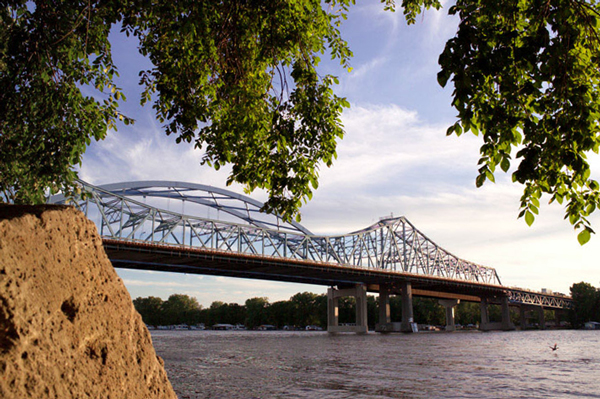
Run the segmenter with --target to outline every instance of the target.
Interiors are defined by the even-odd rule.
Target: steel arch
[[[227,190],[207,185],[186,182],[172,181],[132,181],[94,186],[79,179],[80,185],[90,191],[96,193],[101,197],[115,195],[125,197],[160,198],[177,200],[184,202],[193,203],[224,212],[248,224],[263,228],[273,228],[279,230],[292,231],[304,234],[312,234],[309,230],[297,222],[287,222],[277,215],[272,215],[261,212],[262,203],[250,197]],[[66,199],[62,194],[51,197],[50,203],[63,203]]]

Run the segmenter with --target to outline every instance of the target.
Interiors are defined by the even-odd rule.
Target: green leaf
[[[590,240],[591,236],[590,231],[587,230],[589,229],[584,229],[578,234],[577,239],[580,245],[584,245],[585,244]]]
[[[486,179],[486,175],[485,174],[481,174],[477,176],[476,181],[476,187],[481,187],[484,183]]]
[[[503,157],[501,162],[500,164],[501,168],[505,173],[509,170],[510,166],[510,162],[507,157]]]
[[[525,214],[525,220],[528,226],[531,226],[533,223],[535,219],[534,215],[529,211],[526,211]]]

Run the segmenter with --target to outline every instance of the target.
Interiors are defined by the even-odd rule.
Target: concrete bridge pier
[[[386,326],[391,323],[391,314],[389,297],[390,295],[390,289],[389,285],[385,284],[379,284],[379,321],[376,327],[376,332],[379,326],[383,327],[381,332],[386,332]]]
[[[481,318],[480,330],[484,331],[499,330],[508,331],[516,329],[510,319],[510,313],[509,306],[508,297],[502,297],[500,300],[501,310],[501,314],[502,320],[499,322],[490,322],[489,317],[488,302],[488,298],[482,297],[480,302]]]
[[[407,281],[403,281],[400,286],[401,293],[402,313],[402,319],[400,323],[395,322],[391,322],[391,317],[389,301],[389,297],[391,290],[390,286],[385,284],[379,284],[379,322],[376,324],[375,331],[380,333],[401,332],[411,333],[416,331],[416,324],[414,324],[412,298],[412,290],[411,283]]]
[[[524,305],[519,306],[520,322],[520,329],[523,330],[529,328],[530,324],[529,319],[530,321],[529,315],[530,311],[528,306]]]
[[[345,332],[364,333],[368,333],[367,310],[367,287],[363,284],[358,284],[354,287],[344,289],[328,288],[328,325],[327,332],[332,333]],[[356,303],[356,321],[355,325],[339,325],[339,298],[350,296],[355,297]]]
[[[538,320],[539,328],[542,330],[546,330],[545,315],[543,306],[541,306],[537,308],[538,314]]]
[[[445,331],[456,331],[454,314],[455,312],[455,308],[461,301],[457,299],[440,299],[439,302],[441,305],[445,307],[446,313],[446,322]]]
[[[415,331],[416,327],[414,321],[413,311],[412,294],[412,287],[410,282],[406,281],[402,281],[401,286],[401,295],[402,311],[401,332],[411,333]]]

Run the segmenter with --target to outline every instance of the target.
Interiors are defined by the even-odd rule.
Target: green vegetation
[[[582,282],[571,285],[570,292],[574,302],[574,306],[569,313],[570,322],[574,328],[581,328],[587,321],[600,321],[600,290],[585,282]]]
[[[338,28],[345,16],[351,0],[317,0],[227,1],[223,2],[190,0],[156,1],[125,0],[115,1],[71,1],[66,3],[15,0],[4,2],[0,11],[0,146],[3,150],[0,165],[0,192],[7,199],[22,203],[42,203],[47,191],[72,190],[76,174],[71,167],[79,162],[90,140],[100,140],[121,121],[126,125],[133,122],[118,110],[125,94],[113,83],[119,68],[113,63],[109,33],[115,29],[138,40],[140,53],[153,63],[152,69],[140,71],[141,104],[151,103],[167,135],[204,151],[203,161],[217,169],[226,164],[234,166],[227,182],[238,181],[249,189],[264,188],[271,194],[265,210],[277,211],[288,219],[297,213],[302,201],[309,199],[317,185],[319,163],[330,166],[335,155],[336,141],[343,136],[340,115],[349,102],[332,93],[337,77],[317,74],[320,54],[328,54],[346,69],[351,53]]]
[[[216,324],[242,324],[250,328],[254,328],[264,324],[271,324],[281,328],[286,325],[291,326],[297,326],[316,325],[326,327],[327,303],[326,295],[319,295],[312,293],[305,292],[294,295],[287,301],[281,301],[270,303],[267,298],[262,297],[250,298],[242,305],[217,301],[213,302],[209,308],[204,308],[198,304],[197,300],[186,295],[175,294],[170,296],[166,302],[157,297],[137,298],[133,301],[135,307],[142,316],[144,322],[150,325],[170,325],[183,324],[194,325],[202,323],[208,326]],[[340,311],[345,317],[353,317],[350,301],[341,301]]]
[[[132,302],[146,324],[157,326],[183,324],[194,325],[203,323],[207,326],[218,324],[242,324],[251,329],[267,324],[282,328],[286,326],[295,326],[303,328],[309,324],[326,328],[327,324],[327,295],[305,292],[295,294],[289,300],[270,303],[266,297],[249,298],[244,305],[214,301],[209,308],[204,308],[198,304],[197,300],[186,295],[174,294],[165,301],[155,297],[137,298]],[[441,326],[445,325],[445,311],[435,298],[413,298],[413,316],[418,323]],[[479,303],[462,302],[456,307],[455,322],[462,325],[477,325],[481,322]],[[355,301],[353,297],[339,298],[339,323],[355,323]],[[367,295],[368,324],[372,330],[379,321],[378,302],[375,296]],[[390,296],[391,321],[401,321],[401,296]],[[489,306],[490,320],[500,320],[500,306]],[[519,323],[519,312],[511,309],[511,317],[515,323]],[[547,320],[552,320],[550,313]]]
[[[509,170],[514,149],[520,162],[512,177],[514,181],[525,185],[520,214],[530,226],[538,212],[542,193],[550,194],[551,201],[566,202],[566,216],[576,229],[581,229],[577,239],[582,244],[588,241],[592,230],[587,218],[599,205],[599,183],[590,178],[590,168],[585,154],[591,151],[597,154],[600,146],[600,71],[597,66],[600,60],[599,9],[597,1],[571,0],[497,0],[459,0],[448,10],[462,19],[456,36],[448,42],[439,59],[442,69],[438,76],[439,83],[444,87],[450,79],[455,84],[453,105],[458,111],[459,121],[448,129],[448,134],[470,131],[483,137],[477,186],[481,186],[486,179],[494,182],[494,170],[499,166],[505,172]]]
[[[349,103],[332,92],[338,78],[317,73],[321,53],[334,58],[347,70],[352,53],[338,30],[354,0],[201,1],[197,0],[150,1],[131,0],[50,2],[14,0],[3,2],[0,14],[0,192],[3,199],[24,203],[42,203],[47,192],[72,191],[76,174],[72,167],[80,162],[90,140],[100,140],[121,121],[126,125],[133,122],[118,110],[125,94],[113,82],[119,71],[112,59],[109,32],[115,28],[138,40],[140,52],[153,63],[152,69],[140,71],[141,105],[151,102],[165,133],[205,151],[203,161],[217,169],[229,163],[233,167],[227,183],[240,182],[250,191],[262,187],[270,193],[264,210],[278,212],[288,219],[299,216],[299,207],[317,189],[319,165],[332,165],[338,140],[342,138],[341,112]],[[591,178],[586,154],[600,148],[600,76],[599,7],[596,0],[458,0],[448,13],[460,16],[460,27],[440,56],[439,84],[454,84],[453,106],[458,110],[458,121],[448,129],[448,134],[470,131],[483,137],[477,186],[493,179],[497,165],[506,173],[515,159],[520,161],[512,179],[524,185],[520,215],[530,225],[538,212],[542,193],[566,206],[566,217],[578,232],[579,243],[588,242],[593,231],[588,218],[600,204],[600,184]],[[423,9],[442,7],[438,0],[405,0],[400,4],[409,25]],[[384,9],[395,11],[394,0],[382,0]]]

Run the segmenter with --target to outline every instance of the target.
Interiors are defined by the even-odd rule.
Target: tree
[[[269,306],[268,298],[264,297],[257,297],[246,300],[245,304],[246,310],[246,326],[251,329],[259,326],[268,323],[268,310]]]
[[[290,220],[317,187],[319,166],[332,164],[337,141],[342,138],[341,112],[348,102],[332,93],[337,77],[317,74],[321,54],[328,54],[348,70],[352,53],[338,30],[354,0],[201,1],[197,0],[152,1],[132,0],[99,1],[81,0],[60,4],[43,1],[7,0],[0,11],[0,190],[4,198],[18,202],[42,202],[45,192],[72,191],[76,174],[73,170],[90,141],[104,138],[108,129],[115,129],[118,121],[132,122],[118,110],[124,94],[113,82],[118,70],[112,61],[109,32],[116,27],[139,40],[140,52],[151,60],[153,67],[140,73],[143,90],[141,104],[151,102],[167,134],[204,150],[203,162],[213,166],[233,165],[228,182],[238,181],[250,191],[262,187],[270,193],[265,208]],[[439,84],[454,83],[453,105],[458,111],[458,121],[448,129],[448,134],[471,131],[483,137],[477,186],[493,179],[497,166],[508,172],[514,157],[520,161],[512,176],[514,181],[524,185],[520,215],[530,225],[538,213],[542,194],[550,195],[550,201],[566,202],[566,216],[577,231],[580,244],[588,241],[593,230],[588,219],[600,203],[600,185],[592,179],[586,154],[600,148],[600,71],[597,67],[600,56],[598,27],[600,9],[596,0],[458,0],[448,13],[460,16],[459,29],[440,56]],[[423,9],[442,7],[438,0],[404,0],[401,5],[409,25]],[[385,9],[395,10],[394,0],[382,0]]]
[[[139,297],[133,300],[134,307],[141,316],[144,322],[149,325],[156,326],[164,324],[164,320],[163,311],[162,307],[164,303],[162,299],[158,297],[151,296],[145,298]]]
[[[582,245],[589,240],[592,230],[588,217],[599,206],[599,183],[590,177],[590,167],[585,154],[591,151],[597,154],[600,146],[600,69],[600,37],[597,29],[600,21],[600,9],[596,0],[534,0],[518,1],[458,0],[448,13],[460,16],[460,24],[456,37],[448,41],[439,61],[442,69],[438,76],[439,83],[444,87],[450,79],[455,84],[453,105],[458,111],[458,121],[448,129],[448,134],[461,134],[469,131],[482,136],[480,167],[476,185],[480,186],[487,180],[493,181],[497,165],[505,172],[509,170],[514,149],[520,162],[512,175],[512,180],[525,185],[519,214],[530,226],[537,214],[542,194],[550,194],[550,202],[566,203],[566,216],[575,229],[579,229],[578,240]]]
[[[117,26],[123,33],[138,39],[140,52],[153,62],[153,68],[140,72],[140,83],[144,88],[141,105],[151,102],[167,133],[204,151],[203,162],[218,169],[227,163],[233,166],[227,183],[239,182],[249,190],[264,188],[270,193],[264,210],[280,213],[287,220],[296,215],[302,202],[310,199],[317,185],[319,167],[332,165],[337,141],[342,137],[341,112],[349,103],[333,93],[332,86],[338,82],[335,76],[318,74],[319,54],[326,54],[339,61],[342,67],[349,69],[348,61],[352,54],[338,30],[353,0],[331,0],[215,1],[181,0],[167,1],[118,0],[106,2],[76,0],[67,4],[38,1],[13,0],[4,2],[0,14],[0,102],[2,109],[0,116],[0,145],[4,154],[0,163],[0,191],[5,200],[24,203],[41,203],[46,192],[73,191],[76,174],[71,166],[81,162],[83,152],[92,139],[99,140],[121,120],[127,125],[133,121],[119,112],[119,104],[126,98],[113,81],[119,70],[112,62],[109,32]],[[414,19],[421,6],[440,5],[430,0],[405,1],[407,17]],[[383,0],[386,8],[393,8],[393,0]],[[85,96],[82,90],[97,92]]]
[[[294,326],[293,319],[293,306],[292,302],[288,300],[289,301],[279,301],[272,303],[269,307],[269,323],[278,327],[281,328],[286,325],[290,326]]]
[[[600,291],[588,283],[582,282],[571,285],[570,289],[571,295],[573,301],[573,308],[569,310],[569,316],[572,326],[576,328],[579,328],[583,326],[585,322],[600,320],[600,309],[598,305],[600,305]]]
[[[144,88],[141,103],[151,102],[167,134],[173,134],[178,142],[186,142],[205,150],[203,161],[217,169],[226,164],[234,165],[228,183],[237,180],[251,190],[260,186],[271,193],[264,210],[279,212],[289,220],[317,186],[319,163],[331,166],[337,141],[343,134],[340,117],[348,101],[333,94],[334,76],[317,74],[318,54],[328,52],[346,68],[351,52],[337,30],[351,0],[328,0],[325,9],[318,0],[228,1],[224,2],[191,0],[159,1],[124,0],[120,1],[75,1],[64,4],[13,0],[4,3],[0,15],[0,103],[3,109],[0,117],[2,157],[0,188],[4,196],[17,202],[42,202],[47,188],[51,193],[72,188],[76,175],[71,166],[80,162],[83,152],[92,139],[99,140],[121,120],[127,124],[132,122],[117,110],[125,96],[112,80],[119,73],[111,58],[109,31],[119,23],[123,33],[138,38],[140,51],[154,64],[152,69],[140,72],[140,83]],[[95,96],[83,96],[82,87],[96,90]]]
[[[481,317],[480,304],[471,302],[461,301],[456,308],[455,315],[455,319],[457,324],[466,325],[472,324],[473,325],[477,325],[481,322]]]
[[[201,308],[196,298],[191,297],[183,294],[173,294],[164,302],[162,306],[165,324],[175,325],[176,324],[186,324],[190,325],[198,323],[199,315]]]
[[[417,298],[413,298],[413,313],[415,322],[420,323],[436,325],[445,325],[445,311],[443,306],[439,304],[439,300],[432,298],[423,298],[419,297]]]
[[[319,295],[318,294],[307,292],[298,293],[291,297],[289,301],[292,305],[293,313],[293,325],[301,327],[304,327],[308,325],[315,325],[319,323],[319,319],[317,311],[317,299]]]

